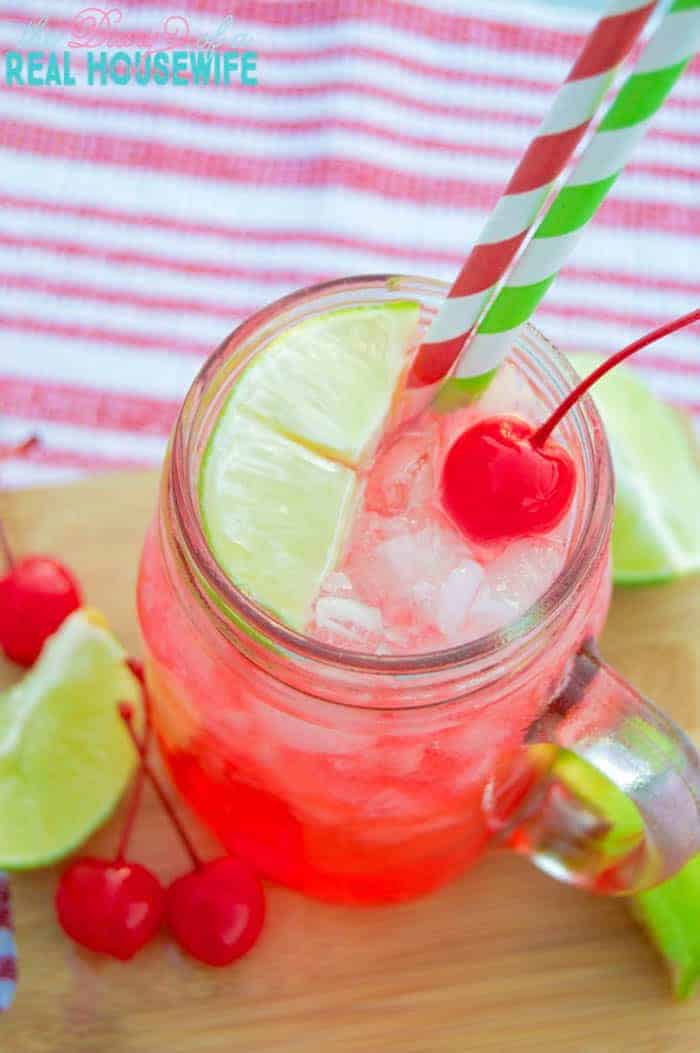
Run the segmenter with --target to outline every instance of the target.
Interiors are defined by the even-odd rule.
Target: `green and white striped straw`
[[[453,375],[445,381],[437,397],[446,404],[469,399],[486,385],[512,346],[515,333],[532,315],[571,253],[578,239],[617,179],[647,127],[700,45],[700,0],[675,0],[643,50],[632,74],[625,83],[557,196],[539,224],[535,233],[480,324],[475,335],[462,352]]]

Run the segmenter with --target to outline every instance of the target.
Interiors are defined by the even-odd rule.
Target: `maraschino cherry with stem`
[[[0,519],[0,552],[4,557],[8,572],[0,579],[0,647],[9,659],[23,666],[31,666],[37,658],[47,638],[55,632],[69,614],[81,605],[82,599],[80,587],[72,573],[62,564],[47,556],[33,555],[15,559]],[[4,456],[21,456],[37,446],[38,438],[33,436]]]
[[[166,917],[171,932],[182,949],[191,956],[206,964],[219,967],[228,965],[248,952],[257,941],[265,919],[265,900],[262,886],[256,874],[240,859],[228,855],[205,863],[201,860],[157,777],[148,763],[143,745],[139,741],[133,726],[133,714],[129,706],[121,706],[120,711],[140,757],[143,768],[182,841],[192,864],[192,870],[172,883],[166,892]]]
[[[445,460],[442,476],[442,496],[445,509],[465,536],[474,542],[487,545],[545,533],[554,528],[563,518],[571,504],[576,486],[576,468],[569,453],[551,438],[551,433],[571,407],[606,373],[629,356],[665,336],[700,320],[700,309],[691,312],[648,333],[610,357],[577,386],[543,424],[536,429],[520,418],[506,415],[486,418],[466,430],[452,445]]]
[[[158,878],[144,866],[127,859],[128,846],[141,800],[145,776],[145,752],[147,748],[150,724],[147,720],[143,749],[119,843],[114,858],[109,860],[92,857],[81,857],[72,862],[61,876],[55,898],[56,913],[62,928],[75,942],[92,951],[127,961],[152,940],[161,927],[165,912],[165,892]]]

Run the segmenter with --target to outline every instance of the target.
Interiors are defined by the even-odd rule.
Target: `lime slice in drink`
[[[30,868],[50,864],[71,852],[105,821],[117,803],[134,768],[136,755],[117,711],[117,703],[123,700],[138,705],[140,694],[138,683],[125,664],[126,652],[94,612],[80,610],[71,615],[46,643],[38,661],[24,678],[0,696],[0,867],[10,869]]]
[[[231,397],[232,404],[245,409],[281,432],[334,459],[356,466],[369,452],[380,434],[402,374],[408,366],[411,340],[417,333],[420,310],[416,302],[397,301],[332,311],[293,325],[256,357],[237,382]]]
[[[353,469],[370,454],[388,416],[400,379],[409,365],[411,342],[419,321],[419,305],[411,302],[392,302],[333,311],[294,325],[258,355],[235,385],[215,427],[204,457],[200,478],[200,502],[206,535],[212,552],[230,580],[294,628],[302,630],[323,578],[338,560],[356,507],[360,485]]]
[[[611,446],[617,485],[615,515],[612,543],[614,581],[620,584],[642,584],[668,580],[700,569],[700,532],[697,527],[700,516],[700,470],[691,438],[674,410],[655,398],[641,381],[629,370],[619,366],[596,384],[591,393],[603,419]],[[600,359],[587,355],[576,354],[569,356],[578,372],[584,377],[599,364]]]
[[[353,470],[329,460],[276,431],[229,403],[218,423],[208,446],[201,473],[200,500],[206,535],[216,559],[232,581],[294,628],[303,629],[309,607],[325,575],[337,560],[351,520],[359,486]]]

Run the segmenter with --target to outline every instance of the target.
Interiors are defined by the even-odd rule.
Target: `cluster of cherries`
[[[256,943],[264,922],[265,902],[261,880],[242,860],[227,856],[203,863],[146,758],[150,733],[150,709],[141,664],[129,659],[129,667],[141,682],[147,726],[141,742],[135,731],[133,709],[127,704],[120,704],[121,717],[139,755],[139,765],[117,852],[112,860],[89,857],[77,857],[61,875],[55,898],[58,921],[70,938],[87,949],[127,961],[155,936],[165,921],[183,951],[211,966],[225,966],[243,955]],[[34,664],[47,640],[70,614],[82,605],[82,591],[72,572],[56,560],[39,554],[15,560],[0,520],[0,546],[7,564],[7,572],[0,580],[0,647],[11,660],[27,668]],[[158,878],[147,868],[126,858],[126,853],[146,777],[150,780],[190,857],[192,869],[164,889]],[[7,456],[22,456],[38,443],[34,437],[11,450]]]
[[[228,855],[203,863],[146,758],[150,725],[148,697],[138,665],[132,661],[129,667],[142,678],[147,724],[143,742],[135,733],[133,707],[122,702],[118,711],[139,755],[140,763],[117,852],[112,860],[89,857],[77,858],[62,874],[56,894],[56,912],[62,928],[76,942],[90,950],[127,961],[156,936],[164,922],[181,948],[194,958],[212,966],[226,966],[249,951],[259,937],[265,917],[265,901],[262,885],[254,872],[240,859]],[[164,889],[158,878],[145,866],[128,860],[126,853],[145,778],[149,779],[191,859],[192,869]]]
[[[257,876],[241,861],[229,856],[202,863],[147,759],[150,720],[147,691],[142,676],[147,728],[142,742],[135,733],[132,708],[122,704],[120,714],[139,754],[140,764],[119,846],[114,859],[77,858],[61,876],[55,903],[60,924],[73,940],[94,951],[128,960],[155,935],[165,920],[179,945],[192,956],[211,965],[224,966],[244,954],[256,942],[264,922],[264,894]],[[463,533],[475,541],[487,543],[547,532],[561,520],[571,503],[576,485],[576,470],[569,453],[551,439],[551,433],[569,408],[602,376],[623,359],[665,335],[700,320],[700,310],[696,310],[651,332],[608,359],[575,389],[543,425],[535,429],[519,418],[504,416],[486,418],[464,432],[450,449],[443,469],[442,494],[445,507]],[[14,562],[0,525],[0,536],[10,569],[0,581],[0,645],[14,661],[30,666],[37,657],[45,640],[81,602],[80,588],[68,569],[53,560],[38,555]],[[192,869],[164,890],[158,878],[142,865],[129,861],[125,855],[145,779],[149,778],[191,859]],[[140,668],[133,662],[132,669],[140,675]]]

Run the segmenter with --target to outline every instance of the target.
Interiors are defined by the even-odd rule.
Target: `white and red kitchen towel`
[[[10,909],[10,899],[9,884],[6,875],[0,871],[0,1012],[8,1008],[13,999],[16,983],[16,954]]]
[[[418,273],[452,279],[592,25],[595,14],[520,0],[181,0],[86,5],[84,0],[0,0],[0,54],[20,47],[62,51],[87,40],[86,19],[96,19],[93,49],[133,51],[135,39],[160,33],[169,18],[185,20],[192,40],[232,45],[236,40],[257,54],[257,86],[86,85],[86,47],[71,49],[78,84],[6,86],[0,64],[0,456],[34,430],[43,442],[27,457],[0,464],[0,485],[13,486],[58,482],[82,473],[158,463],[178,404],[205,356],[247,313],[297,287],[342,274],[385,271]],[[607,352],[700,302],[700,64],[697,60],[681,81],[536,316],[539,326],[564,348]],[[633,363],[656,391],[700,418],[700,332],[677,334]],[[15,987],[15,962],[7,880],[0,874],[0,1009],[7,1007]]]
[[[179,401],[206,354],[247,313],[294,288],[342,274],[376,271],[411,272],[452,278],[593,23],[595,13],[516,0],[192,0],[143,0],[130,6],[116,1],[90,10],[112,12],[109,48],[131,51],[138,34],[158,33],[168,17],[186,18],[191,38],[230,41],[244,33],[247,48],[256,50],[258,86],[92,85],[0,86],[0,453],[35,429],[44,441],[25,461],[10,460],[1,467],[0,483],[9,486],[59,481],[83,472],[158,463]],[[537,324],[562,347],[607,352],[698,303],[700,290],[700,64],[697,60],[682,80],[536,316]],[[700,418],[700,332],[679,334],[641,356],[634,366],[658,392]],[[31,21],[45,34],[40,47],[66,49],[82,0],[12,0],[0,3],[0,50],[16,48]],[[85,49],[73,49],[77,72],[85,65]]]

